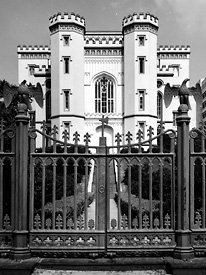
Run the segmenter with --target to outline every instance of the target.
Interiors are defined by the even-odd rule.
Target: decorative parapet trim
[[[32,52],[30,51],[37,52],[49,52],[49,53],[51,52],[51,48],[47,45],[43,46],[44,45],[33,45],[35,46],[29,45],[30,46],[22,45],[24,46],[18,45],[17,47],[17,51],[20,52]]]
[[[69,23],[61,23],[50,27],[50,31],[52,35],[53,34],[59,31],[66,31],[75,32],[79,34],[84,35],[84,29],[81,27],[75,24]]]
[[[50,47],[48,46],[41,46],[43,45],[36,46],[38,45],[33,46],[29,45],[30,46],[22,45],[24,46],[18,45],[17,48],[18,58],[27,59],[50,59],[51,51]]]
[[[100,113],[85,113],[84,116],[85,114],[85,119],[98,119],[98,120],[102,118],[102,114]],[[123,115],[122,113],[106,113],[105,115],[109,117],[107,118],[113,118],[122,119]]]
[[[116,58],[112,57],[114,58],[103,58],[105,57],[97,58],[89,58],[85,59],[85,64],[121,64],[123,62],[123,58],[120,56]]]
[[[158,59],[188,59],[190,55],[190,53],[161,53],[157,55]]]
[[[166,46],[160,45],[157,50],[157,55],[158,59],[188,59],[190,56],[190,46],[186,45],[188,46],[180,45],[182,46],[176,46],[170,45],[172,46],[164,45]]]
[[[50,22],[50,26],[49,27],[51,34],[52,34],[58,31],[73,31],[82,34],[84,34],[85,30],[85,19],[79,15],[72,12],[70,16],[69,13],[64,12],[66,13],[58,13],[54,15],[49,18]]]
[[[122,23],[123,33],[126,34],[136,31],[147,31],[157,34],[158,28],[158,18],[155,16],[149,13],[139,13],[139,15],[136,13],[131,14],[126,17],[124,17]]]
[[[123,38],[122,34],[112,34],[114,33],[108,34],[98,34],[93,33],[85,35],[84,39],[85,41],[85,46],[94,46],[98,45],[103,46],[103,45],[108,47],[109,46],[122,46],[123,42]]]
[[[20,53],[18,54],[18,58],[25,59],[50,59],[50,54],[42,53],[34,53],[30,52],[32,53]]]
[[[176,45],[177,46],[170,45],[172,46],[164,45],[166,46],[161,45],[157,48],[157,52],[160,53],[164,53],[169,52],[167,53],[176,52],[181,52],[190,53],[190,46],[188,45],[184,46],[186,45],[180,45],[182,46]]]
[[[142,24],[141,23],[137,24],[129,25],[123,28],[125,29],[123,30],[124,34],[125,35],[135,31],[145,31],[143,32],[147,31],[150,32],[154,34],[157,34],[158,30],[158,29],[159,28],[155,27],[149,23],[147,24]]]
[[[96,49],[92,49],[86,48],[84,52],[84,55],[87,56],[123,56],[123,49],[99,49],[101,48]]]

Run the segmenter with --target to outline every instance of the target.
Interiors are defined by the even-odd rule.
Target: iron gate
[[[88,256],[97,257],[106,255],[111,256],[151,255],[159,256],[173,253],[175,242],[175,154],[174,150],[175,138],[175,132],[171,130],[161,133],[156,137],[151,136],[154,129],[150,128],[148,132],[149,140],[142,142],[141,137],[141,132],[138,133],[138,143],[132,144],[131,132],[127,134],[127,145],[121,145],[121,136],[117,133],[116,138],[117,146],[107,147],[105,137],[100,138],[100,147],[89,146],[89,134],[84,135],[85,145],[78,145],[79,136],[77,131],[74,135],[74,144],[67,144],[67,131],[63,133],[64,141],[57,140],[55,136],[48,136],[45,131],[41,132],[35,129],[30,128],[30,181],[29,240],[30,250],[33,256],[50,257],[65,257]],[[167,151],[163,151],[163,134],[170,134],[170,147]],[[39,134],[42,140],[41,148],[35,148],[35,140]],[[56,134],[56,129],[52,132]]]

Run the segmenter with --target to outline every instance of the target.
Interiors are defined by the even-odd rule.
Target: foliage
[[[94,198],[94,196],[91,192],[88,197],[88,199],[87,206],[85,204],[85,197],[84,192],[79,192],[76,198],[76,205],[77,213],[77,217],[81,215],[84,212],[85,208],[86,207],[87,207],[93,202]],[[68,196],[66,199],[66,217],[69,218],[74,219],[74,205],[75,203],[74,196]],[[51,218],[53,210],[53,204],[50,202],[45,205],[44,209],[46,217],[47,218]],[[55,213],[58,214],[63,214],[63,199],[59,200],[57,200],[55,204]]]
[[[8,108],[6,108],[4,102],[2,101],[0,101],[0,122],[3,118],[5,128],[9,127],[13,125],[15,125],[15,117],[17,114],[17,106],[18,102],[17,100],[17,96],[14,96],[12,101]],[[9,83],[5,80],[1,81],[0,82],[0,99],[3,98],[3,87],[6,81],[7,85]]]
[[[133,195],[130,196],[131,210],[131,219],[133,220],[135,218],[139,216],[139,198]],[[124,215],[128,216],[128,210],[129,206],[128,201],[128,194],[127,192],[123,192],[119,195],[121,196],[120,201],[121,216],[122,215]],[[142,209],[142,215],[147,214],[148,216],[150,211],[149,200],[142,199],[141,202],[141,207],[142,205],[141,211]],[[158,205],[158,201],[153,200],[152,204],[152,208],[154,216],[157,215],[157,214],[159,210]],[[118,195],[116,193],[114,199],[117,204],[118,199]]]
[[[150,167],[149,165],[146,161],[142,166],[142,182],[139,182],[139,166],[135,165],[134,164],[131,168],[131,199],[133,196],[137,197],[136,204],[136,208],[139,196],[139,185],[141,184],[142,193],[140,197],[144,200],[149,200],[150,198],[150,193],[151,191],[153,201],[160,201],[160,181],[161,173],[160,169],[156,164],[156,168],[152,170],[152,190],[150,190]],[[171,204],[171,172],[168,166],[165,166],[169,164],[165,163],[166,164],[163,168],[162,170],[163,190],[163,205],[164,213],[170,212]],[[127,167],[123,179],[123,183],[128,186],[128,177],[129,171]],[[125,204],[125,200],[121,204]],[[125,205],[124,208],[126,207]]]
[[[149,198],[149,171],[150,167],[148,163],[146,162],[145,162],[142,167],[142,198],[147,199]],[[135,165],[134,164],[131,168],[131,193],[135,195],[135,196],[139,196],[139,166]],[[159,199],[159,195],[160,175],[160,169],[158,168],[155,170],[153,170],[152,175],[152,189],[153,199]],[[163,169],[163,178],[165,194],[163,195],[167,196],[165,195],[170,191],[171,185],[171,173],[169,168],[165,167]],[[127,167],[122,182],[126,185],[128,185],[128,175],[129,171]]]
[[[139,150],[137,148],[133,147],[131,147],[131,153],[139,153]],[[126,148],[121,149],[120,153],[128,153],[128,147],[124,147]]]
[[[34,178],[34,197],[35,209],[37,209],[41,207],[42,185],[43,175],[43,171],[41,162],[38,162],[35,166],[34,173],[35,177]],[[54,165],[50,164],[45,166],[45,203],[51,202],[52,200],[52,196],[54,183],[53,172],[53,166]],[[55,192],[57,200],[61,199],[63,195],[63,190],[64,172],[64,168],[61,161],[57,161],[56,170],[56,179],[55,177],[56,192]],[[66,196],[70,196],[74,194],[74,167],[72,162],[69,162],[67,167],[66,180]],[[84,164],[80,163],[78,167],[77,174],[77,183],[80,183],[82,181],[84,173]]]
[[[163,136],[160,136],[157,140],[157,146],[153,146],[152,151],[154,153],[159,153],[160,151],[160,144],[162,138],[163,146],[163,152],[168,153],[170,152],[171,140],[171,139],[168,134],[163,134]]]

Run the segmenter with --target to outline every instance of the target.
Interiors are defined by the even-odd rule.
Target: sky
[[[0,0],[0,80],[5,79],[12,84],[18,84],[17,69],[17,45],[50,45],[49,21],[49,17],[59,12],[75,13],[84,17],[86,21],[86,31],[121,31],[123,18],[130,14],[142,12],[148,12],[159,18],[158,45],[188,45],[191,47],[190,66],[190,86],[193,86],[200,78],[206,78],[206,0]]]

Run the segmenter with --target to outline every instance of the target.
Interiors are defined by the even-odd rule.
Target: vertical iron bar
[[[131,163],[129,163],[128,170],[128,229],[131,229]]]
[[[67,215],[66,210],[67,212],[66,205],[66,201],[67,185],[66,187],[67,179],[67,164],[65,159],[63,159],[64,163],[64,169],[63,184],[63,228],[65,231],[66,227],[66,213]]]
[[[206,204],[205,199],[206,199],[205,192],[206,191],[205,184],[205,166],[202,160],[202,195],[203,193],[202,197],[203,195],[202,200],[202,209],[203,207],[202,216],[202,228],[205,228],[205,208]]]
[[[77,169],[78,163],[77,165],[77,161],[76,159],[74,166],[74,228],[76,231],[77,227]]]
[[[194,228],[194,183],[195,185],[194,178],[194,165],[195,165],[194,161],[194,157],[191,156],[192,153],[194,153],[194,139],[192,138],[190,138],[190,228]]]
[[[175,208],[176,210],[175,204],[176,206],[176,190],[175,183],[176,179],[175,162],[175,155],[173,155],[172,160],[171,175],[172,175],[171,178],[171,195],[172,193],[171,202],[171,228],[174,229],[175,229],[175,219],[176,215],[175,215],[176,213]]]
[[[45,225],[45,176],[46,178],[45,174],[46,175],[45,171],[46,163],[45,164],[46,159],[45,158],[43,163],[42,161],[42,199],[41,214],[42,225],[41,228],[44,229]]]
[[[53,159],[53,183],[52,198],[52,228],[55,229],[55,225],[56,211],[56,159]]]
[[[96,169],[96,173],[95,188],[95,203],[96,201],[95,206],[95,229],[98,229],[98,207],[99,203],[98,194],[98,190],[97,185],[99,177],[99,170],[98,159],[96,159],[96,165],[95,163]]]
[[[34,153],[35,149],[35,139],[36,137],[33,138],[31,134],[36,132],[31,132],[30,139],[29,138],[30,148],[29,156],[30,160],[29,166],[30,180],[30,194],[29,211],[29,230],[31,230],[33,229],[34,213],[34,165],[35,167],[34,156],[33,158],[32,153]]]
[[[30,156],[30,205],[29,210],[30,208],[29,223],[29,230],[32,230],[33,228],[34,212],[34,163],[33,158],[34,157]]]
[[[119,231],[121,228],[121,202],[120,204],[121,196],[121,191],[120,186],[121,182],[120,173],[120,164],[118,161],[118,182],[117,189],[118,187],[117,193],[117,197],[118,213],[118,219],[117,221],[118,225],[117,226]]]
[[[15,159],[14,156],[12,160],[11,181],[11,229],[14,230],[14,218],[15,212],[14,208],[15,196],[15,192],[14,194],[15,190]],[[13,152],[15,151],[14,146],[13,149],[14,149]]]
[[[3,228],[3,172],[4,158],[2,158],[0,164],[0,230],[4,229]]]
[[[88,227],[88,167],[89,159],[84,158],[86,159],[84,159],[85,163],[85,191],[84,189],[85,196],[85,200],[84,215],[84,224],[85,222],[84,227],[86,231]]]
[[[160,163],[160,176],[159,174],[160,178],[160,229],[163,229],[163,163]]]
[[[150,209],[150,229],[154,228],[153,227],[153,207],[152,192],[152,163],[150,159],[149,170],[149,193]]]
[[[45,132],[42,134],[42,152],[45,153],[46,143],[46,139],[44,134]]]
[[[138,167],[139,179],[139,229],[142,229],[142,164],[140,163]]]

